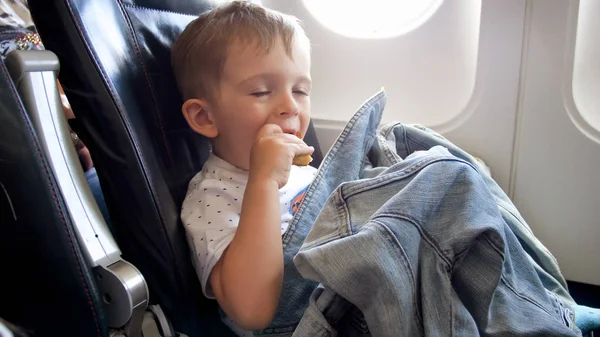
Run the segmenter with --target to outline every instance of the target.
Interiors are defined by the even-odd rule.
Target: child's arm
[[[281,222],[279,198],[279,189],[288,182],[293,156],[313,153],[314,148],[308,146],[297,137],[283,133],[277,125],[265,125],[260,131],[251,153],[249,180],[244,195],[240,219],[236,233],[231,243],[211,272],[210,280],[212,288],[221,307],[236,324],[248,330],[256,330],[264,328],[272,321],[278,304],[283,276],[283,256],[281,234]]]

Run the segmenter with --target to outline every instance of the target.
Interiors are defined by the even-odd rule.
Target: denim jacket
[[[579,335],[570,306],[572,302],[556,261],[548,251],[535,237],[512,203],[499,187],[478,165],[472,157],[432,131],[419,126],[390,124],[377,131],[385,103],[385,94],[380,92],[367,101],[352,118],[326,156],[317,175],[284,238],[284,284],[278,312],[271,328],[254,334],[276,335],[313,336],[360,336],[475,335],[480,334],[494,336],[517,334],[557,336]]]

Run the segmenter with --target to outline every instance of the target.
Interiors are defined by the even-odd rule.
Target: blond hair
[[[292,44],[296,38],[307,38],[297,18],[245,1],[234,1],[204,13],[190,23],[176,40],[171,51],[171,62],[177,84],[184,100],[192,98],[205,98],[213,92],[218,85],[230,46],[234,43],[240,43],[245,46],[253,44],[259,49],[267,53],[275,44],[279,37],[282,41],[287,54],[291,57]]]

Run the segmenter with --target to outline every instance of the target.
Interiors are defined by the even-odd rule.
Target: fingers
[[[284,133],[282,129],[278,125],[274,124],[265,124],[259,131],[257,137],[259,139],[267,137],[277,137],[283,139],[286,143],[301,144],[305,144],[303,140],[297,135],[295,135]]]
[[[290,134],[280,134],[282,135],[277,135],[283,138],[287,143],[296,144],[306,144],[302,139]]]
[[[304,155],[311,155],[314,151],[314,147],[308,145],[301,139],[296,136],[288,134],[281,134],[277,135],[282,141],[290,147],[291,151],[295,156]]]
[[[307,145],[304,141],[300,139],[295,136],[289,134],[285,134],[281,133],[283,134],[278,134],[270,136],[271,137],[276,138],[282,143],[286,145],[291,151],[294,156],[301,155],[305,155],[303,154],[309,155],[314,152],[314,147]]]
[[[258,134],[258,138],[260,138],[270,136],[276,134],[283,134],[282,128],[275,124],[266,124],[259,130]]]
[[[274,124],[267,124],[260,128],[258,133],[257,140],[263,139],[261,140],[271,139],[286,145],[290,150],[294,156],[303,155],[309,155],[313,153],[315,149],[311,146],[309,146],[297,135],[295,135],[284,133],[282,129],[278,125]]]
[[[293,149],[294,155],[294,156],[307,155],[311,155],[314,151],[314,147],[310,146],[305,145],[307,144],[302,145],[296,144]]]

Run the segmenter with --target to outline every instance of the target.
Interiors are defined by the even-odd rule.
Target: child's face
[[[260,128],[266,124],[277,124],[285,133],[294,134],[299,133],[305,135],[310,120],[310,93],[311,87],[309,42],[303,40],[295,41],[292,48],[292,59],[287,55],[282,41],[278,41],[267,55],[251,46],[242,49],[239,45],[232,46],[224,66],[219,89],[210,105],[211,115],[219,133],[213,140],[213,151],[220,157],[239,168],[249,170],[250,151]]]

